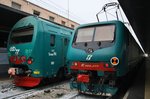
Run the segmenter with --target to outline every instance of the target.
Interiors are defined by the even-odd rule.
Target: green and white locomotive
[[[83,93],[99,95],[104,95],[108,96],[113,95],[117,92],[118,89],[116,81],[120,78],[125,76],[126,75],[136,67],[138,62],[142,59],[141,54],[142,52],[140,48],[131,34],[124,24],[120,21],[114,21],[116,20],[112,21],[107,21],[81,25],[75,30],[72,38],[69,45],[67,57],[70,63],[70,71],[73,78],[72,79],[70,83],[72,89],[73,88],[77,88],[79,92]]]

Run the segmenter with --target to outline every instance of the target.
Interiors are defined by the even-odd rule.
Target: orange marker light
[[[119,59],[116,57],[112,57],[110,61],[112,65],[118,65],[119,63]]]

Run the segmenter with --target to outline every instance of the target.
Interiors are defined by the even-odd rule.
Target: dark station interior
[[[1,11],[0,20],[0,47],[3,48],[4,46],[4,49],[7,45],[7,41],[8,35],[13,25],[20,19],[30,14],[17,10],[7,6],[3,5],[0,4],[0,13]]]
[[[150,20],[149,16],[150,17],[149,5],[148,1],[144,0],[145,1],[141,0],[118,0],[126,15],[130,23],[134,30],[140,41],[142,46],[146,53],[150,53],[150,48],[149,43],[150,45],[150,38],[149,40],[150,35],[149,31],[150,23],[149,25]]]

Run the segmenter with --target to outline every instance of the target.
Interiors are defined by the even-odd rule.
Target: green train
[[[114,21],[107,21],[80,25],[74,32],[68,48],[67,59],[69,62],[70,70],[69,70],[72,76],[70,83],[71,88],[76,88],[81,93],[110,96],[114,95],[117,91],[119,87],[117,85],[118,80],[123,77],[124,77],[138,65],[136,64],[142,60],[142,51],[129,31],[125,25],[125,24],[120,21],[112,20]]]
[[[73,29],[65,27],[60,25],[46,20],[35,16],[28,16],[18,21],[13,27],[11,31],[9,36],[7,48],[8,50],[9,63],[10,67],[8,71],[8,73],[14,77],[14,82],[16,86],[29,87],[33,87],[39,85],[41,81],[45,78],[51,78],[56,77],[61,78],[65,76],[63,75],[67,75],[67,71],[68,67],[67,66],[66,57],[68,46],[68,44],[72,35]]]

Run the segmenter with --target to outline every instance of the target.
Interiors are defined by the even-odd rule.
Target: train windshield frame
[[[76,43],[89,42],[97,41],[101,42],[110,41],[108,42],[113,42],[115,37],[115,25],[113,24],[109,25],[102,25],[98,26],[86,27],[79,28],[76,33],[76,38],[74,42]]]
[[[11,33],[10,40],[9,44],[10,43],[11,44],[20,44],[32,42],[32,39],[34,31],[34,27],[32,26],[26,26],[24,27],[14,29]]]

